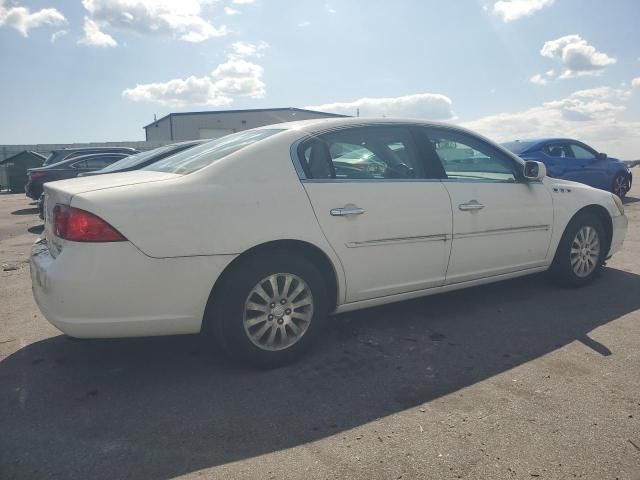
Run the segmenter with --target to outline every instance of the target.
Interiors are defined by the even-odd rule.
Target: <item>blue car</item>
[[[547,139],[524,140],[518,140],[501,144],[506,148],[523,159],[538,161],[545,164],[549,176],[583,183],[599,189],[609,191],[623,199],[632,186],[632,175],[627,166],[619,160],[607,157],[605,153],[599,153],[587,145],[576,140],[563,138],[545,138]]]

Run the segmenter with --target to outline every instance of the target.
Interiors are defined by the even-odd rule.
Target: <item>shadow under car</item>
[[[501,373],[579,340],[604,355],[616,354],[587,336],[591,331],[640,307],[640,279],[639,275],[605,267],[600,278],[583,289],[558,289],[550,285],[539,275],[337,316],[329,322],[324,338],[310,354],[297,363],[272,371],[246,370],[208,353],[208,347],[199,336],[105,340],[75,340],[61,335],[25,346],[0,362],[0,470],[9,477],[114,478],[167,478],[308,443],[435,399]]]

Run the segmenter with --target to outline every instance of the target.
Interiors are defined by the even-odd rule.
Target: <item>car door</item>
[[[554,142],[546,145],[543,150],[550,162],[546,162],[550,167],[548,172],[551,176],[595,186],[599,181],[599,173],[597,167],[596,154],[591,152],[576,143],[568,142]]]
[[[585,145],[574,142],[567,144],[572,151],[573,157],[572,161],[577,165],[574,169],[576,173],[575,177],[577,181],[599,188],[610,188],[606,179],[606,166],[605,162],[598,159],[596,152]],[[577,180],[578,177],[582,180]]]
[[[428,128],[426,132],[444,171],[443,183],[451,198],[453,217],[453,235],[451,255],[445,284],[453,284],[525,270],[546,264],[553,222],[553,208],[551,195],[543,183],[526,181],[522,175],[522,164],[504,152],[479,138],[458,130],[445,128]]]
[[[549,176],[557,178],[563,178],[567,171],[571,166],[569,160],[573,157],[573,153],[566,143],[558,142],[544,144],[542,151],[543,156],[542,160],[547,168],[547,172]]]
[[[427,179],[421,156],[408,126],[382,126],[352,127],[323,134],[303,142],[297,149],[298,158],[305,172],[302,181],[322,231],[340,259],[346,275],[346,302],[353,302],[441,286],[444,282],[450,250],[450,237],[452,227],[451,208],[448,194],[441,181]]]

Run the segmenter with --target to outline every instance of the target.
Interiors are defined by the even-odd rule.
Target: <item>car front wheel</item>
[[[606,239],[606,234],[601,222],[596,216],[589,213],[583,213],[577,215],[568,225],[560,241],[550,272],[552,276],[558,283],[568,286],[581,286],[590,282],[602,268],[604,262]]]
[[[318,269],[304,257],[279,252],[262,257],[254,257],[241,262],[224,278],[221,287],[211,300],[206,319],[211,325],[211,332],[216,342],[229,355],[259,368],[271,368],[291,362],[306,352],[315,341],[327,316],[327,290],[322,276]]]
[[[628,175],[622,174],[617,174],[613,181],[612,188],[612,193],[616,194],[619,198],[623,199],[626,195],[630,188]]]

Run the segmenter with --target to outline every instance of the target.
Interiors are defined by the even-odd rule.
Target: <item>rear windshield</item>
[[[172,149],[172,147],[164,146],[155,149],[139,153],[126,157],[121,160],[110,165],[101,170],[101,172],[109,172],[116,171],[122,169],[131,167],[152,157],[166,152]]]
[[[524,152],[537,143],[538,142],[532,141],[515,141],[511,142],[503,143],[500,145],[515,154],[518,155],[523,152]]]
[[[240,132],[222,137],[186,150],[154,163],[142,169],[163,172],[181,174],[188,174],[207,166],[216,161],[241,149],[284,130],[281,129],[261,129]]]

